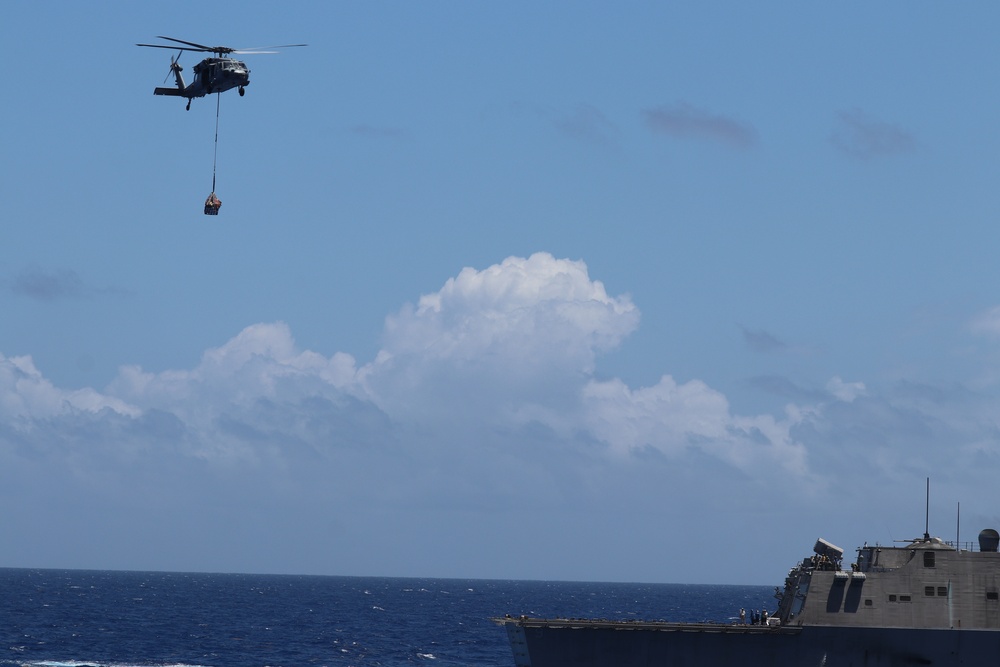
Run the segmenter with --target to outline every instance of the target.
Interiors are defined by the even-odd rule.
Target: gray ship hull
[[[497,619],[506,627],[517,667],[900,667],[906,665],[928,665],[945,666],[997,664],[1000,659],[1000,631],[990,630],[838,627],[777,627],[596,621],[526,619]]]

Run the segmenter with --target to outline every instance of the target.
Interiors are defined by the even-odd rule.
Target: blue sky
[[[247,2],[240,5],[14,2],[3,7],[8,99],[0,115],[0,310],[0,566],[776,584],[819,536],[846,548],[923,534],[925,477],[932,478],[931,531],[953,540],[959,502],[963,541],[1000,522],[994,487],[1000,468],[1000,240],[997,5],[853,1],[825,7],[786,3],[294,3]],[[222,95],[217,190],[224,206],[216,219],[200,213],[211,187],[215,101],[153,97],[168,71],[171,51],[134,47],[159,35],[238,47],[308,42],[278,55],[247,56],[252,78],[245,97]],[[181,57],[189,81],[197,53]]]

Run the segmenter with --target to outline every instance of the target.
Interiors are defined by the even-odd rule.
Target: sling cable
[[[216,93],[217,97],[217,106],[215,136],[215,142],[213,160],[213,173],[212,192],[205,201],[204,212],[205,215],[217,215],[222,204],[221,200],[217,196],[215,192],[216,184],[217,152],[218,148],[218,135],[220,108],[221,93]]]

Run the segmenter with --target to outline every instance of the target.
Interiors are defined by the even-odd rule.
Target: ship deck
[[[513,625],[523,628],[609,629],[624,631],[642,630],[647,631],[734,634],[799,634],[803,628],[796,626],[776,626],[710,623],[684,623],[659,621],[554,618],[538,618],[522,616],[493,618],[493,621],[502,626]]]

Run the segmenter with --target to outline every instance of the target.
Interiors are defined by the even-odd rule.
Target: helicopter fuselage
[[[221,93],[237,87],[242,97],[244,87],[249,84],[249,69],[244,62],[229,57],[211,57],[203,60],[193,67],[194,79],[190,85],[186,85],[181,74],[181,66],[175,63],[172,66],[176,82],[176,88],[168,88],[158,87],[154,89],[154,95],[180,96],[190,100],[197,97],[201,97],[214,93]]]
[[[245,92],[245,86],[249,84],[249,69],[244,62],[231,57],[230,54],[259,54],[278,53],[277,49],[307,46],[304,44],[294,44],[246,49],[237,49],[225,46],[211,46],[160,35],[159,38],[184,46],[140,43],[136,46],[155,48],[177,50],[179,56],[171,59],[170,72],[175,76],[176,88],[156,87],[153,94],[187,98],[187,109],[190,109],[192,99],[237,88],[241,97]],[[183,51],[190,51],[215,54],[215,57],[206,58],[193,67],[195,79],[190,85],[186,85],[181,72],[183,68],[178,61]]]
[[[191,97],[199,97],[207,94],[224,92],[233,88],[243,87],[249,84],[249,69],[244,62],[231,58],[219,57],[217,58],[207,58],[194,66],[195,80],[188,89],[197,88],[197,92]]]

